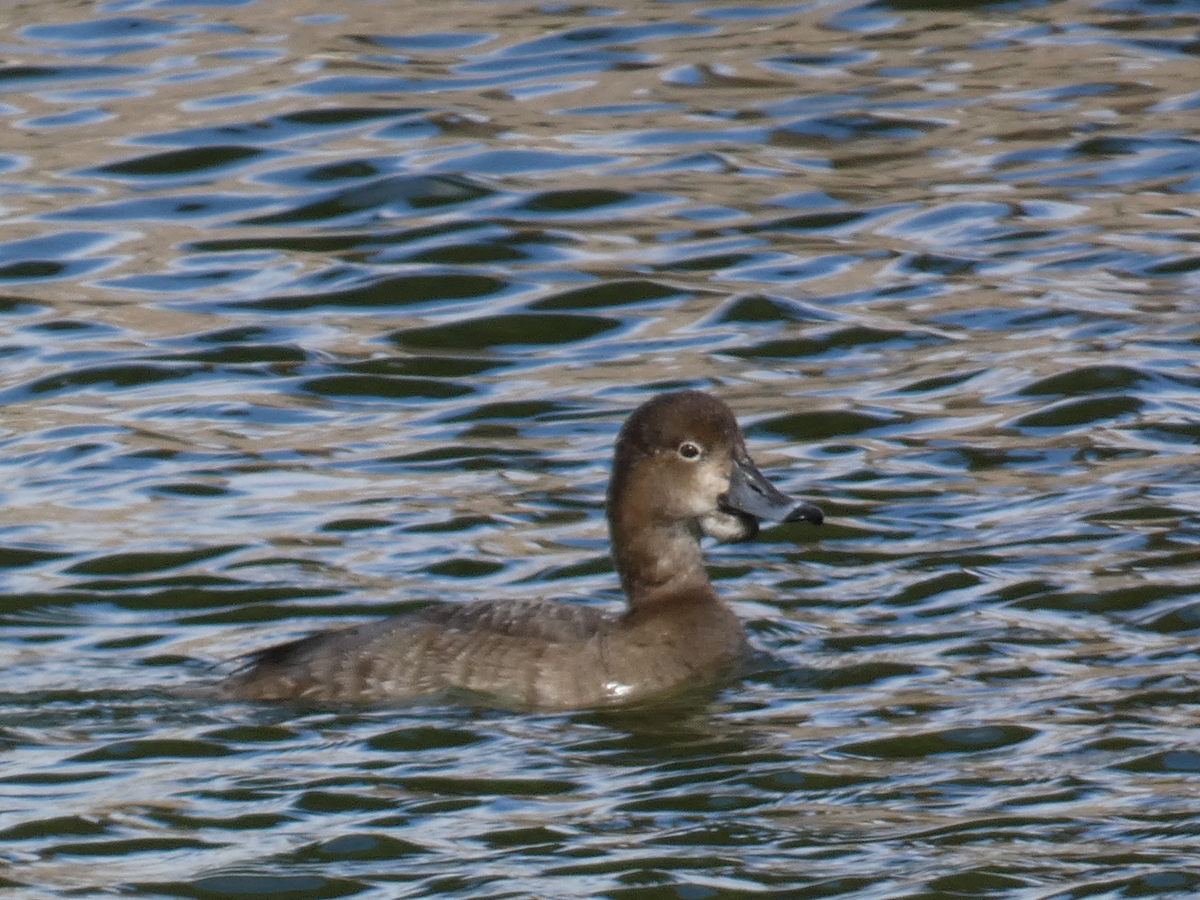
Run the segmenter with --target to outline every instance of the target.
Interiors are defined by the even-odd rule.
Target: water
[[[0,882],[12,897],[369,898],[1051,898],[1194,897],[1200,889],[1196,667],[1200,317],[1197,5],[1186,0],[986,4],[673,2],[581,4],[130,0],[91,4],[3,3],[0,149],[0,486]],[[445,598],[542,596],[616,604],[601,507],[612,439],[625,413],[657,389],[711,388],[738,410],[761,466],[783,488],[821,503],[830,521],[768,528],[756,544],[712,548],[713,574],[771,664],[710,700],[667,710],[542,715],[440,707],[333,709],[216,704],[189,695],[252,647]]]

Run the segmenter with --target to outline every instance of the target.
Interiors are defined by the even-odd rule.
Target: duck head
[[[608,490],[608,514],[615,561],[628,590],[645,580],[654,583],[655,573],[683,567],[685,556],[693,566],[701,566],[697,541],[702,533],[724,541],[750,540],[757,534],[761,520],[823,522],[823,514],[817,506],[784,495],[766,479],[749,456],[742,431],[727,404],[702,391],[682,391],[659,395],[641,405],[629,416],[617,440],[612,479]]]

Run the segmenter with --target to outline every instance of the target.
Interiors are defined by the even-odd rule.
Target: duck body
[[[745,630],[725,604],[687,602],[637,615],[609,616],[590,606],[549,601],[480,601],[438,604],[418,611],[342,630],[321,633],[261,652],[247,671],[235,674],[226,684],[232,694],[241,699],[266,700],[301,699],[314,702],[382,702],[463,691],[521,708],[556,709],[599,707],[665,693],[686,682],[715,678],[735,667],[750,651]]]
[[[704,567],[699,538],[705,533],[726,541],[753,538],[760,518],[804,519],[819,525],[823,515],[815,506],[790,499],[774,488],[749,460],[740,428],[726,404],[701,391],[661,394],[634,410],[618,437],[606,508],[614,561],[629,603],[621,615],[609,615],[591,606],[539,600],[450,602],[347,629],[324,632],[263,650],[223,683],[224,695],[243,700],[302,700],[321,703],[386,702],[465,691],[508,705],[539,709],[591,708],[647,699],[695,682],[712,681],[734,672],[751,651],[744,628],[732,609],[718,598]]]

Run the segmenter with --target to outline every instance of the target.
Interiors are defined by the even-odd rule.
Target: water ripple
[[[138,3],[10,5],[0,113],[10,126],[0,169],[0,331],[0,583],[0,860],[5,884],[31,896],[326,897],[363,895],[617,897],[1184,897],[1197,892],[1193,651],[1200,620],[1196,476],[1198,362],[1194,9],[1186,2],[781,4],[449,5],[417,22],[396,4],[278,5],[264,0],[154,0]],[[342,710],[215,703],[202,692],[238,655],[276,640],[458,597],[564,597],[567,602],[618,603],[601,512],[611,446],[626,411],[654,391],[709,387],[736,407],[758,461],[784,489],[818,500],[829,516],[818,537],[798,523],[765,528],[758,542],[712,548],[711,573],[763,653],[747,680],[670,706],[542,716],[443,706]]]

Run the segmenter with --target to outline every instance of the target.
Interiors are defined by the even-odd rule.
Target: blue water
[[[1196,3],[745,3],[717,0],[538,6],[516,2],[117,0],[88,5],[3,3],[0,114],[0,883],[12,897],[361,898],[605,897],[620,900],[1194,897],[1200,889],[1198,709],[1200,342]],[[765,654],[762,670],[713,697],[665,708],[538,715],[431,705],[361,709],[217,703],[197,695],[245,653],[273,642],[445,599],[536,597],[617,606],[601,508],[612,442],[626,412],[654,391],[687,386],[713,390],[737,410],[761,467],[783,488],[821,504],[827,524],[769,527],[756,543],[709,548],[712,575]]]

